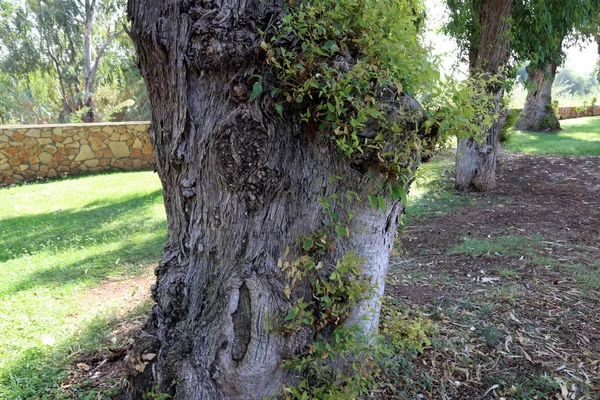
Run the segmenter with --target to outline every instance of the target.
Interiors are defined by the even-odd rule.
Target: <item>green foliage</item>
[[[313,343],[305,354],[288,361],[283,365],[297,372],[300,379],[296,385],[283,388],[283,393],[275,398],[289,400],[302,400],[309,399],[330,400],[355,399],[360,395],[369,393],[376,385],[373,372],[376,367],[375,359],[367,354],[377,351],[364,338],[363,332],[357,327],[351,328],[338,328],[327,341],[318,340]],[[341,360],[347,361],[347,366],[343,371],[335,370],[331,367]]]
[[[555,82],[553,86],[553,98],[556,93],[556,89],[564,85],[563,91],[569,93],[570,95],[589,96],[595,94],[597,91],[597,87],[598,81],[593,73],[589,74],[583,74],[571,68],[562,68],[556,73]]]
[[[479,18],[481,5],[481,0],[445,0],[449,11],[449,16],[448,21],[441,31],[446,34],[453,37],[456,41],[459,48],[462,61],[470,65],[478,52],[481,32],[481,27]]]
[[[294,304],[284,318],[283,330],[288,331],[295,331],[309,327],[314,328],[316,332],[322,331],[326,328],[341,325],[347,318],[351,309],[369,290],[369,285],[360,275],[362,260],[355,256],[355,252],[351,251],[340,259],[333,270],[326,274],[323,262],[316,262],[314,257],[307,255],[291,262],[280,262],[280,267],[290,283],[284,288],[284,293],[289,298],[297,283],[303,281],[308,282],[311,286],[312,299],[308,299],[309,303],[303,297],[296,300]],[[309,254],[315,250],[318,255],[328,246],[327,241],[323,238],[317,238],[316,240],[308,239],[304,242],[304,248]],[[309,243],[315,244],[307,249]]]
[[[516,124],[520,115],[521,111],[520,109],[508,109],[507,117],[500,131],[498,139],[502,144],[509,142],[511,137],[512,130]]]
[[[397,178],[409,176],[415,161],[413,154],[419,152],[423,155],[433,152],[440,136],[461,135],[481,130],[481,124],[491,124],[489,99],[481,88],[491,82],[478,79],[465,84],[439,85],[439,76],[420,41],[423,15],[423,6],[419,0],[351,0],[342,2],[330,0],[312,0],[290,8],[277,33],[267,32],[261,45],[266,60],[275,75],[275,83],[268,88],[262,88],[274,98],[276,112],[300,114],[308,129],[319,129],[327,132],[340,150],[349,157],[361,157],[367,152],[376,154],[373,158],[380,161],[382,170]],[[425,109],[397,100],[401,93],[417,98]],[[381,208],[382,202],[377,198],[370,201]],[[252,92],[258,96],[258,86]]]
[[[94,95],[93,111],[97,120],[125,119],[126,112],[138,114],[127,119],[148,119],[147,105],[144,105],[145,89],[141,77],[135,68],[134,49],[126,34],[111,40],[113,33],[120,30],[124,19],[124,2],[120,0],[98,0],[93,14],[91,8],[76,0],[20,0],[12,2],[0,2],[0,123],[7,124],[77,122],[87,110],[85,101],[90,95]],[[92,47],[92,65],[106,42],[110,40],[109,45],[101,55],[95,75],[94,93],[85,93],[84,78],[84,21],[90,15],[94,16]],[[131,99],[135,94],[137,102],[134,106]]]
[[[512,24],[511,41],[512,52],[517,62],[529,62],[528,69],[538,68],[544,70],[547,65],[551,64],[561,66],[566,58],[565,49],[574,45],[596,29],[597,16],[600,11],[600,2],[596,0],[582,2],[578,0],[521,0],[515,2]]]
[[[328,0],[315,0],[295,6],[284,19],[282,28],[263,44],[267,60],[275,72],[278,84],[270,92],[276,101],[275,108],[281,113],[284,109],[294,108],[300,112],[303,120],[329,132],[341,151],[349,156],[363,152],[368,148],[376,149],[383,158],[391,157],[390,168],[400,176],[410,167],[411,160],[406,153],[401,154],[396,150],[411,151],[413,144],[419,142],[415,129],[407,129],[401,120],[389,116],[391,111],[379,99],[385,90],[414,93],[419,82],[429,79],[434,72],[427,60],[427,53],[418,40],[421,5],[415,0],[353,0],[341,2]],[[376,131],[369,138],[360,134],[371,123]],[[384,151],[384,145],[402,140],[392,151]],[[296,46],[288,46],[289,36],[300,44]],[[415,120],[414,116],[404,115]]]
[[[436,329],[430,320],[420,316],[412,315],[390,304],[385,304],[382,308],[380,328],[382,334],[396,350],[406,350],[415,351],[421,353],[424,351],[424,347],[431,345],[431,338],[435,335]]]
[[[309,254],[291,262],[279,262],[282,271],[290,283],[283,291],[289,299],[292,295],[292,291],[298,282],[308,282],[311,288],[311,299],[300,298],[296,300],[283,319],[281,326],[284,332],[290,333],[308,329],[313,332],[313,341],[305,352],[285,362],[284,367],[294,370],[301,378],[297,384],[283,389],[283,399],[353,399],[370,387],[370,374],[367,365],[371,363],[371,359],[355,359],[357,355],[366,354],[370,348],[364,335],[359,326],[348,326],[344,324],[351,310],[370,290],[368,282],[360,276],[362,260],[352,251],[342,257],[331,272],[324,273],[326,269],[322,262],[316,262],[315,259],[326,251],[331,243],[324,237],[308,238],[303,241],[303,248]],[[344,371],[334,369],[341,358],[347,361]]]
[[[496,112],[495,98],[488,88],[504,84],[501,75],[492,75],[474,71],[467,79],[460,81],[450,79],[445,82],[438,82],[431,87],[427,97],[423,99],[428,119],[425,123],[425,127],[436,125],[442,134],[441,145],[445,145],[450,138],[459,137],[470,137],[482,141],[485,129],[489,128],[499,116]]]

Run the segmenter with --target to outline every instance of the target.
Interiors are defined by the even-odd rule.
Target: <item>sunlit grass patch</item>
[[[560,121],[563,131],[554,133],[540,133],[516,131],[511,134],[509,142],[505,144],[505,149],[510,152],[515,152],[531,154],[547,154],[562,155],[585,156],[600,156],[600,117],[588,117]]]
[[[108,292],[95,299],[90,299],[90,291],[109,282],[128,282],[148,272],[160,257],[166,234],[166,223],[160,183],[156,175],[150,172],[137,172],[99,175],[0,189],[0,399],[41,398],[45,395],[55,399],[56,383],[61,374],[58,362],[76,347],[84,334],[100,331],[89,326],[100,319],[110,319],[115,305],[109,297],[115,293]]]
[[[471,204],[475,203],[475,199],[471,194],[454,191],[454,171],[455,165],[454,155],[450,152],[443,152],[435,157],[431,162],[421,165],[417,171],[415,180],[411,187],[406,210],[406,214],[403,220],[404,225],[410,224],[416,219],[423,217],[431,217],[445,213],[453,209],[467,204]]]

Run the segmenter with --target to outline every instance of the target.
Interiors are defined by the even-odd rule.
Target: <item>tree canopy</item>
[[[81,120],[85,111],[92,111],[101,119],[108,119],[116,112],[132,104],[130,97],[132,87],[143,97],[143,86],[134,65],[133,50],[129,40],[123,33],[124,13],[124,3],[113,0],[21,0],[0,2],[0,78],[4,84],[0,89],[0,123],[65,122]],[[98,104],[93,104],[93,93],[97,91]]]

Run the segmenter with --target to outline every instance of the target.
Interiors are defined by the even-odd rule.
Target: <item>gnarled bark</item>
[[[123,397],[137,399],[154,387],[179,399],[260,399],[295,381],[294,374],[281,366],[283,361],[303,352],[313,338],[310,328],[291,333],[278,329],[282,318],[297,298],[312,299],[307,284],[296,285],[289,299],[284,293],[286,282],[277,262],[295,260],[303,254],[298,238],[315,233],[329,222],[321,208],[321,198],[353,189],[364,200],[350,205],[356,216],[350,221],[350,238],[339,238],[322,260],[328,268],[351,249],[364,260],[363,271],[376,289],[372,296],[355,306],[346,323],[359,324],[367,335],[376,331],[389,254],[403,205],[399,201],[386,203],[385,212],[372,208],[364,201],[369,194],[381,193],[376,178],[384,178],[376,159],[353,162],[336,150],[326,136],[301,123],[299,117],[289,113],[280,118],[267,94],[249,102],[251,88],[250,77],[259,74],[268,79],[268,70],[259,53],[260,32],[279,22],[283,12],[278,2],[227,0],[208,2],[129,0],[128,12],[140,65],[152,105],[152,141],[155,149],[156,167],[163,185],[168,224],[166,252],[156,271],[157,282],[152,291],[156,304],[152,316],[130,359],[138,367]],[[147,364],[143,355],[156,352],[157,357]]]
[[[556,76],[557,66],[553,64],[548,64],[544,70],[537,68],[532,69],[529,73],[529,80],[535,85],[536,89],[528,92],[524,107],[519,117],[519,121],[516,127],[521,130],[543,132],[559,131],[561,129],[558,118],[552,107],[552,87]]]
[[[471,138],[458,139],[456,165],[456,189],[463,191],[488,191],[496,186],[495,176],[497,160],[500,149],[498,135],[506,117],[502,104],[504,90],[498,83],[489,87],[489,93],[494,97],[495,111],[499,116],[490,128],[484,131],[484,142],[480,144]],[[483,0],[480,9],[480,43],[476,58],[475,68],[471,69],[473,73],[483,72],[490,75],[503,75],[508,58],[509,30],[509,21],[513,8],[513,0]]]

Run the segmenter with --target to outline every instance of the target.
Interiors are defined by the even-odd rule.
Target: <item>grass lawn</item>
[[[160,183],[156,175],[150,172],[134,172],[97,175],[0,189],[0,399],[61,398],[56,385],[64,375],[60,364],[85,346],[98,346],[99,337],[110,332],[107,323],[117,308],[124,308],[104,296],[101,288],[109,282],[113,291],[122,283],[134,280],[142,274],[146,274],[161,256],[166,233],[166,223]]]
[[[522,153],[535,154],[571,155],[594,156],[600,156],[600,117],[588,117],[560,121],[563,131],[555,133],[539,133],[515,131],[511,136],[510,140],[505,146],[506,151]]]

